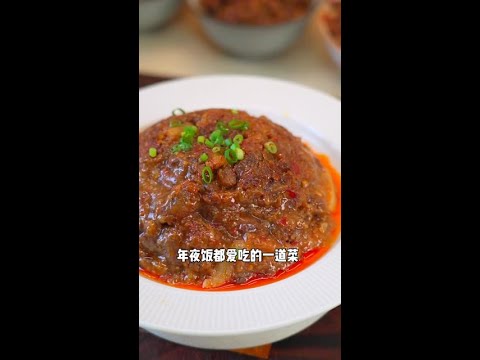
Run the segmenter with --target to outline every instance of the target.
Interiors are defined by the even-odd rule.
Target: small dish
[[[293,44],[302,34],[318,2],[313,0],[309,9],[301,18],[276,24],[268,25],[254,25],[230,23],[216,19],[206,13],[200,4],[199,0],[189,0],[189,5],[198,16],[205,32],[208,36],[215,44],[226,52],[235,56],[250,58],[265,58],[274,56],[280,54]]]
[[[139,31],[149,31],[164,25],[177,14],[184,0],[139,0]]]
[[[316,20],[321,34],[324,40],[325,46],[330,56],[337,66],[341,69],[341,45],[338,40],[336,40],[332,37],[330,29],[326,19],[327,16],[330,16],[331,12],[330,5],[328,1],[324,1],[320,7],[317,13]]]

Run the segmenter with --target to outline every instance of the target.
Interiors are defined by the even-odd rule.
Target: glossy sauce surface
[[[298,249],[298,259],[309,259],[313,250],[332,245],[332,234],[340,228],[334,216],[339,203],[335,177],[324,157],[316,157],[314,152],[296,136],[264,116],[255,117],[244,111],[233,111],[229,109],[208,109],[172,116],[157,123],[139,134],[139,266],[145,273],[176,286],[198,286],[202,288],[217,288],[231,284],[244,286],[261,277],[271,278],[288,271],[293,262],[276,262],[273,256],[254,261],[202,261],[198,258],[186,258],[184,262],[176,258],[180,252],[197,253],[222,249],[227,253],[256,249],[264,253],[273,253],[278,249]],[[230,140],[242,136],[241,148],[244,155],[241,160],[231,163],[226,160],[224,141]],[[211,139],[224,132],[216,152],[196,137]],[[177,148],[187,131],[194,131],[195,137],[186,149]],[[211,172],[211,180],[206,182],[204,176],[205,169]],[[248,124],[240,130],[235,124]],[[275,150],[268,149],[273,143]],[[199,160],[204,155],[207,160]]]
[[[305,253],[299,261],[290,265],[287,269],[278,270],[275,275],[266,277],[262,276],[258,276],[254,277],[242,284],[236,284],[230,283],[214,288],[202,288],[202,286],[177,284],[173,285],[161,279],[161,277],[140,269],[140,274],[145,277],[163,284],[189,290],[204,291],[231,291],[247,289],[267,285],[272,283],[289,277],[300,272],[320,259],[324,255],[325,255],[338,238],[341,230],[341,179],[340,175],[332,165],[328,156],[321,154],[316,154],[316,157],[329,172],[332,177],[336,189],[337,207],[331,215],[336,225],[334,229],[325,245],[311,250]]]

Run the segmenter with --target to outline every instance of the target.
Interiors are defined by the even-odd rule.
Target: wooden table
[[[331,311],[321,319],[311,326],[300,333],[282,341],[273,344],[270,353],[270,359],[275,360],[317,359],[320,360],[334,360],[341,359],[341,350],[340,346],[341,338],[341,305]],[[139,360],[156,360],[160,359],[171,360],[183,359],[190,360],[202,359],[217,360],[229,359],[236,360],[243,360],[254,359],[253,357],[228,351],[206,350],[193,348],[176,344],[156,337],[139,328]],[[169,79],[165,77],[158,77],[143,75],[139,75],[139,87],[144,86]]]

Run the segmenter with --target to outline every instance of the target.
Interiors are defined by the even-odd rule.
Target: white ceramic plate
[[[260,287],[235,291],[209,292],[186,290],[160,284],[139,276],[139,326],[159,336],[182,344],[205,348],[228,349],[255,346],[280,340],[301,330],[341,303],[341,242],[340,238],[326,255],[305,270],[278,282]],[[265,115],[275,122],[284,126],[294,134],[300,136],[317,151],[327,154],[338,171],[340,171],[341,150],[341,106],[338,100],[313,89],[289,82],[260,77],[227,75],[194,77],[162,83],[141,89],[139,93],[139,126],[141,130],[170,115],[172,110],[179,107],[187,111],[191,111],[216,107],[244,109],[254,115]]]

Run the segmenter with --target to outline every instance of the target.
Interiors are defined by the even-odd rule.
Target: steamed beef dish
[[[308,251],[331,242],[331,235],[336,225],[331,215],[336,206],[337,197],[331,175],[307,146],[285,129],[263,116],[256,118],[243,111],[220,109],[210,109],[173,116],[157,123],[140,134],[139,163],[139,256],[140,268],[171,284],[196,285],[206,288],[222,286],[227,283],[241,284],[256,276],[271,277],[279,270],[287,268],[292,263],[275,261],[273,257],[264,257],[262,262],[183,262],[177,259],[179,249],[257,249],[272,253],[277,249],[298,248],[299,259]]]
[[[275,24],[300,18],[306,14],[310,5],[310,0],[201,0],[202,6],[209,15],[220,20],[231,23],[258,25],[266,25]]]

